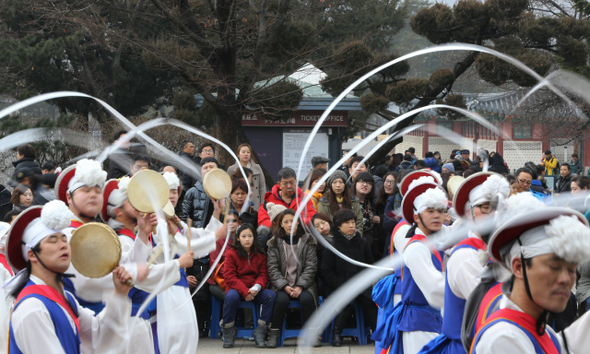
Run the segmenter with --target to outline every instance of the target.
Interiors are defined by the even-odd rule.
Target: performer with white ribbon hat
[[[444,294],[444,279],[442,271],[442,262],[443,252],[433,250],[424,243],[429,236],[441,230],[445,213],[448,206],[447,196],[436,182],[432,176],[424,176],[415,180],[410,184],[402,202],[402,213],[405,220],[411,220],[413,225],[408,233],[408,240],[402,255],[403,264],[402,275],[402,300],[397,305],[391,317],[390,336],[381,341],[383,348],[389,347],[389,352],[410,354],[416,353],[427,343],[440,333],[442,322],[441,309],[443,304]]]
[[[126,341],[127,327],[131,305],[127,297],[129,287],[126,283],[132,276],[121,266],[113,271],[112,281],[115,289],[113,296],[107,300],[105,310],[98,316],[79,305],[72,294],[64,290],[62,280],[70,265],[70,249],[67,237],[62,230],[69,225],[72,215],[64,203],[56,200],[48,203],[42,207],[38,206],[27,209],[12,223],[7,242],[7,251],[8,261],[14,269],[20,271],[8,288],[16,300],[11,317],[8,353],[115,353],[121,342]]]
[[[181,280],[157,296],[157,311],[158,315],[157,328],[158,345],[161,353],[180,353],[195,354],[198,342],[199,332],[196,314],[189,290],[189,286],[185,270],[181,268]],[[216,232],[222,228],[223,224],[219,221],[221,210],[218,201],[213,201],[214,212],[206,228],[190,228],[190,246],[195,258],[200,258],[215,250]],[[178,258],[188,248],[188,226],[182,222],[182,232],[172,220],[167,220],[167,226],[168,234],[174,235],[170,244],[170,258]],[[168,183],[170,190],[178,190],[180,182],[177,176],[169,171],[163,175]],[[168,235],[161,235],[157,233],[153,235],[154,246],[161,244]],[[163,254],[157,258],[156,262],[163,262],[165,258]]]
[[[450,353],[457,354],[466,352],[461,341],[461,328],[466,300],[471,292],[479,283],[479,276],[485,269],[480,260],[480,254],[487,250],[486,243],[487,239],[475,232],[469,231],[467,237],[456,245],[446,263],[444,302],[444,314],[441,334],[426,345],[419,353]],[[482,172],[471,175],[463,181],[455,192],[453,203],[455,210],[459,217],[464,217],[474,224],[487,218],[492,217],[498,204],[503,205],[502,200],[508,198],[510,194],[510,187],[504,176],[491,172]]]
[[[112,179],[106,182],[104,189],[104,202],[100,217],[117,233],[121,245],[122,253],[131,261],[142,263],[148,259],[152,246],[148,238],[150,232],[134,232],[135,225],[140,219],[140,227],[150,229],[149,216],[141,217],[139,212],[133,208],[127,199],[126,189],[130,179],[129,177],[124,177],[119,180]],[[150,312],[146,310],[142,312],[140,316],[136,316],[139,309],[150,295],[149,293],[134,287],[130,290],[129,295],[132,301],[131,319],[129,323],[129,338],[126,353],[155,353],[155,343],[150,322]],[[189,267],[192,262],[192,254],[188,253],[183,257],[179,258],[177,267],[173,261],[168,264],[160,264],[152,267],[153,271],[162,274],[162,281],[158,291],[162,292],[180,280],[179,268]],[[162,273],[157,269],[164,267]]]
[[[493,260],[509,268],[513,276],[502,288],[504,295],[500,301],[499,309],[488,318],[481,329],[477,332],[471,348],[471,353],[569,353],[568,344],[572,338],[568,335],[566,340],[564,335],[557,335],[545,322],[549,312],[559,313],[565,309],[576,280],[576,266],[582,261],[590,258],[590,231],[587,221],[582,214],[570,209],[555,207],[549,207],[524,215],[516,215],[499,227],[490,238],[489,251]],[[589,348],[577,348],[584,352]],[[577,325],[584,325],[583,321]]]

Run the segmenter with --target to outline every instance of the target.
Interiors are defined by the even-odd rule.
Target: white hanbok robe
[[[81,343],[81,353],[123,353],[119,344],[127,338],[127,326],[131,311],[131,301],[125,296],[114,294],[107,301],[105,309],[96,317],[92,311],[77,305],[79,324],[79,335]],[[16,342],[20,350],[26,353],[64,353],[63,348],[55,332],[55,328],[48,310],[40,300],[33,298],[27,298],[13,311],[11,321]],[[66,310],[62,308],[67,317],[74,333],[77,329],[75,323]],[[35,284],[44,285],[43,281],[32,274],[30,278]]]
[[[157,295],[157,331],[160,353],[178,353],[195,354],[199,336],[198,324],[192,299],[188,288],[181,286],[172,286],[165,291]],[[223,224],[213,216],[206,228],[191,228],[191,249],[194,253],[194,258],[201,258],[215,249],[215,233]],[[174,237],[175,245],[171,245],[169,257],[173,259],[176,255],[180,256],[187,251],[187,225],[183,223],[183,233],[177,232]],[[158,262],[164,262],[164,255],[159,255]],[[161,238],[154,234],[154,238],[159,244]]]

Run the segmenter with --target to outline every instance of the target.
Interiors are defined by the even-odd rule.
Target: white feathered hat
[[[97,161],[86,159],[81,159],[75,164],[67,168],[61,172],[56,181],[54,193],[57,199],[67,202],[67,192],[71,193],[83,186],[98,186],[102,189],[107,177],[107,173],[102,170],[101,163]]]

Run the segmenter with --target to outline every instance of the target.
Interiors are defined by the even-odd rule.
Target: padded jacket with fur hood
[[[299,262],[297,266],[297,276],[295,286],[299,286],[304,290],[308,291],[313,295],[317,307],[318,291],[316,281],[316,275],[318,267],[318,263],[316,250],[317,244],[316,240],[310,235],[306,233],[298,240],[297,258]],[[277,236],[273,236],[267,243],[268,248],[267,255],[268,272],[270,281],[269,289],[275,291],[282,290],[289,284],[286,278],[287,266],[287,261],[286,252],[292,252],[287,247],[287,242]]]

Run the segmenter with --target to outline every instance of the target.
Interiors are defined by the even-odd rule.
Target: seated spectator
[[[246,181],[242,178],[232,178],[232,190],[230,196],[231,201],[233,209],[237,210],[240,214],[239,213],[240,220],[244,223],[249,223],[253,225],[257,225],[258,221],[258,214],[257,210],[254,206],[253,202],[250,201],[248,206],[244,209],[244,203],[245,203],[248,191],[248,186]]]
[[[33,203],[34,197],[34,192],[30,186],[23,184],[19,184],[14,188],[11,198],[11,202],[13,206],[13,210],[16,210],[20,212],[30,207]]]
[[[356,229],[356,217],[355,212],[349,209],[343,209],[336,212],[333,219],[334,225],[333,233],[334,235],[334,247],[343,254],[357,261],[370,264],[374,262],[366,239],[362,237]],[[342,259],[326,248],[323,254],[320,275],[323,279],[326,292],[328,297],[349,280],[365,268],[350,263]],[[369,288],[363,291],[355,300],[361,305],[367,317],[367,323],[373,331],[375,331],[377,316],[377,307],[371,297],[371,289]],[[332,345],[338,347],[342,345],[342,332],[347,320],[354,311],[352,304],[348,304],[334,319],[334,324]]]
[[[263,197],[266,192],[266,182],[264,174],[261,167],[252,159],[253,150],[249,144],[243,143],[237,147],[237,154],[241,167],[248,168],[253,172],[250,181],[252,188],[252,194],[250,195],[250,199],[254,204],[255,210],[258,210],[263,201]],[[228,174],[232,175],[236,172],[240,174],[240,177],[244,178],[239,171],[238,165],[237,163],[230,166],[227,170]]]
[[[295,211],[291,209],[286,209],[277,218],[278,227],[273,230],[273,236],[268,242],[267,260],[270,283],[269,289],[274,291],[276,296],[267,348],[275,348],[283,325],[290,301],[297,301],[301,303],[304,322],[308,319],[317,308],[318,298],[318,292],[315,279],[317,271],[316,241],[313,236],[306,233],[298,221],[294,219]]]
[[[296,175],[293,169],[286,167],[278,171],[278,180],[277,185],[273,186],[272,191],[267,192],[264,197],[264,201],[258,212],[258,232],[264,244],[270,238],[271,230],[270,231],[271,224],[266,203],[272,203],[276,205],[281,205],[288,209],[298,210],[298,206],[303,209],[301,214],[303,222],[309,223],[312,217],[316,212],[310,199],[306,205],[298,204],[304,199],[305,194],[300,188],[296,186]],[[265,240],[262,235],[267,235]]]
[[[331,220],[336,212],[341,209],[352,209],[356,215],[356,227],[362,236],[363,224],[363,214],[357,197],[351,193],[351,191],[346,183],[346,175],[340,171],[335,171],[328,179],[327,191],[321,199],[318,208],[318,212],[326,214]]]
[[[312,219],[312,223],[314,227],[323,238],[331,244],[333,245],[333,238],[332,234],[333,224],[329,217],[325,214],[321,213],[316,213]],[[316,252],[317,256],[318,269],[322,262],[323,251],[325,248],[321,242],[317,242]],[[316,283],[318,287],[318,292],[320,296],[325,296],[326,294],[324,290],[323,281],[318,272],[316,275]]]
[[[309,188],[306,193],[309,193],[309,190],[314,187],[319,180],[325,175],[327,171],[322,168],[312,170],[309,179]],[[319,201],[325,192],[326,186],[326,182],[323,182],[317,191],[313,194],[311,198],[314,208],[317,212]],[[306,184],[307,186],[307,181]]]
[[[256,344],[260,348],[264,348],[268,327],[271,320],[276,294],[272,291],[265,288],[268,282],[267,259],[258,242],[255,227],[250,224],[243,224],[237,229],[235,242],[226,252],[224,263],[224,281],[226,287],[222,321],[224,348],[233,348],[237,330],[233,327],[238,306],[241,300],[252,301],[257,305],[262,306],[262,311],[255,330],[253,334]]]
[[[222,229],[223,235],[216,240],[216,249],[210,253],[209,258],[211,267],[220,256],[221,257],[215,269],[207,281],[209,285],[209,290],[212,295],[220,301],[224,301],[225,297],[225,284],[223,274],[225,256],[225,252],[219,256],[225,242],[227,233],[229,231],[230,238],[225,249],[229,249],[233,241],[232,241],[235,236],[235,232],[242,223],[241,222],[237,211],[230,209],[228,213],[224,216],[227,221],[227,231],[223,227]]]
[[[20,183],[22,183],[23,176],[18,175],[22,173],[23,169],[28,169],[28,175],[42,175],[42,170],[39,164],[35,161],[36,155],[35,151],[32,145],[28,144],[24,144],[19,146],[18,145],[16,154],[17,160],[12,163],[15,168],[14,172],[9,183],[11,186],[15,186]]]

